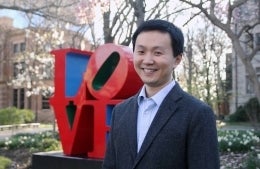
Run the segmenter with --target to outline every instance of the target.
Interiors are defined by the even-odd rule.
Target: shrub
[[[28,123],[33,121],[35,116],[35,115],[31,110],[25,109],[18,109],[14,107],[7,107],[9,108],[1,109],[0,110],[0,125],[6,125],[15,124]]]
[[[10,166],[12,161],[8,158],[0,156],[0,169],[5,169]]]
[[[257,98],[252,98],[248,100],[243,106],[239,106],[237,110],[232,114],[229,116],[227,120],[230,122],[247,122],[249,121],[254,122],[256,123],[260,121],[260,106]]]
[[[228,117],[228,121],[231,122],[248,122],[249,120],[249,118],[244,107],[245,106],[239,106],[237,110],[235,111],[237,112],[235,112]]]
[[[56,139],[52,138],[47,138],[43,140],[41,146],[38,147],[38,151],[46,151],[59,150],[61,149],[60,144]]]
[[[32,110],[26,109],[22,109],[18,111],[20,112],[18,113],[21,113],[24,123],[29,123],[33,122],[35,118],[35,114]]]
[[[18,124],[19,124],[23,123],[23,119],[21,113],[19,113],[17,108],[13,107],[7,107],[9,108],[1,109],[0,112],[0,125]]]
[[[245,110],[251,121],[258,122],[260,121],[260,106],[257,98],[252,98],[245,104],[244,108],[245,106]]]

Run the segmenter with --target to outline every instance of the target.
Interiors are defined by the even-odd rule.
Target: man
[[[183,52],[184,38],[181,30],[171,23],[163,20],[149,20],[140,25],[132,37],[134,54],[134,66],[144,85],[138,94],[128,99],[113,108],[110,137],[108,143],[103,165],[103,169],[218,169],[219,165],[218,144],[217,139],[216,124],[214,114],[211,108],[202,102],[183,91],[177,82],[172,79],[172,72],[178,66],[181,61]]]

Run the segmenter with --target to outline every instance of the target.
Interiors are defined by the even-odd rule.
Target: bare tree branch
[[[0,9],[5,9],[18,11],[23,12],[26,14],[31,14],[47,19],[57,19],[64,22],[68,22],[73,24],[78,25],[74,18],[71,18],[71,16],[74,16],[67,13],[64,11],[67,11],[63,9],[69,8],[72,6],[74,6],[79,2],[77,1],[72,1],[68,3],[61,3],[57,4],[58,1],[47,1],[47,2],[42,4],[40,3],[36,5],[31,5],[31,2],[23,2],[28,4],[24,5],[16,4],[15,3],[10,5],[0,4]],[[60,11],[64,10],[63,15],[57,15],[57,9],[62,9]],[[65,17],[64,18],[65,13],[68,17]]]

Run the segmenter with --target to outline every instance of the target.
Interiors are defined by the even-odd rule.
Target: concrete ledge
[[[29,123],[27,124],[21,124],[7,125],[0,125],[0,131],[11,130],[17,129],[30,128],[38,128],[40,125],[40,123]]]
[[[102,167],[102,160],[100,159],[92,159],[76,157],[65,156],[62,152],[45,152],[43,153],[37,153],[33,154],[32,159],[32,169],[101,169]]]

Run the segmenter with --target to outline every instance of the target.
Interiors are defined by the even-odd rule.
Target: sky
[[[3,16],[5,16],[10,17],[14,19],[14,27],[21,28],[27,27],[26,26],[27,24],[25,19],[21,13],[13,10],[3,9],[1,10],[0,11],[0,17]]]

